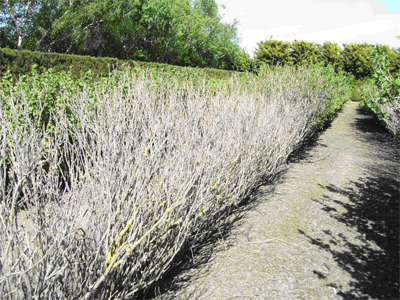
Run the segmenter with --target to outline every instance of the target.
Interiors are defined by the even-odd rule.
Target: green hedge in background
[[[13,50],[8,48],[0,49],[0,77],[4,75],[9,70],[16,80],[20,76],[31,74],[31,69],[33,65],[37,65],[39,74],[49,69],[54,69],[55,74],[63,71],[67,72],[71,70],[71,74],[75,76],[81,76],[89,71],[95,77],[106,77],[109,73],[115,69],[122,69],[123,65],[132,68],[139,68],[170,72],[184,76],[190,76],[194,73],[200,73],[208,78],[214,78],[220,80],[225,80],[235,76],[243,76],[245,73],[217,69],[205,68],[204,69],[187,67],[183,67],[165,64],[147,62],[143,62],[127,60],[119,60],[115,58],[101,58],[88,56],[70,55],[65,54],[49,53]]]
[[[370,45],[365,43],[359,44],[354,43],[348,44],[343,44],[343,49],[334,43],[326,42],[322,45],[314,43],[303,41],[284,42],[276,39],[271,39],[257,43],[259,48],[254,51],[255,56],[254,60],[258,65],[265,64],[272,66],[277,65],[293,64],[295,65],[304,62],[324,62],[326,66],[330,64],[334,66],[336,71],[340,68],[354,76],[355,80],[359,80],[363,78],[368,78],[372,76],[373,72],[372,62],[370,57],[371,53]],[[390,48],[385,45],[378,45],[379,49],[388,56],[388,69],[391,74],[398,72],[400,69],[400,48]]]

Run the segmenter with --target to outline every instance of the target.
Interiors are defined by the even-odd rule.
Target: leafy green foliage
[[[0,79],[0,86],[3,96],[3,105],[6,115],[9,115],[10,105],[10,100],[15,105],[21,105],[22,102],[28,105],[29,117],[38,122],[34,125],[39,128],[44,128],[53,134],[57,125],[49,120],[54,120],[51,115],[56,114],[61,110],[66,111],[70,123],[76,126],[77,120],[73,115],[68,106],[68,99],[65,94],[76,93],[80,92],[84,89],[94,94],[95,89],[101,82],[94,83],[92,74],[89,70],[84,76],[78,77],[71,74],[71,71],[65,72],[55,73],[54,69],[50,69],[40,74],[36,65],[34,65],[30,75],[22,75],[16,81],[9,71]],[[15,97],[20,89],[25,91],[23,98]],[[21,113],[16,121],[21,122],[26,117]]]
[[[255,63],[259,66],[263,64],[271,65],[300,64],[304,61],[310,63],[323,62],[325,66],[332,65],[337,73],[341,69],[353,75],[355,80],[359,80],[365,78],[369,78],[372,73],[372,66],[369,57],[371,51],[368,44],[344,44],[343,51],[337,44],[329,42],[325,42],[321,45],[305,41],[299,41],[295,40],[292,43],[271,39],[258,43],[258,48],[255,52]],[[387,46],[380,45],[378,46],[388,57],[388,69],[390,73],[396,73],[400,68],[400,49],[392,49]]]
[[[26,2],[31,11],[25,18],[24,31],[19,33],[20,49],[35,51],[85,55],[164,63],[183,66],[202,67],[208,67],[232,70],[236,69],[235,63],[236,55],[240,50],[237,29],[238,24],[236,20],[231,24],[221,23],[221,18],[218,13],[218,6],[214,0],[130,0],[126,1],[116,0],[76,0],[70,1],[43,0],[35,2]],[[11,34],[15,26],[11,19],[8,11],[0,6],[0,10],[10,21],[1,27],[0,36],[10,37],[11,42],[3,43],[0,46],[14,45],[16,36]]]
[[[255,62],[259,64],[265,63],[269,65],[279,65],[277,64],[283,65],[288,64],[291,60],[290,42],[285,42],[274,39],[269,40],[263,41],[257,43],[258,47],[254,52],[255,58]]]
[[[343,66],[344,70],[354,75],[356,79],[363,77],[367,77],[371,76],[372,72],[372,68],[368,58],[371,52],[369,45],[365,43],[363,44],[358,44],[352,43],[354,44],[344,44],[345,49],[342,51],[343,59]]]
[[[343,67],[342,58],[341,54],[342,50],[336,43],[328,42],[324,42],[322,46],[318,46],[320,47],[321,55],[320,59],[324,61],[325,65],[326,66],[330,64],[334,66],[335,70],[336,69],[340,67]]]
[[[377,45],[371,45],[370,48],[371,53],[369,57],[373,68],[372,78],[368,81],[366,83],[362,89],[362,104],[376,115],[393,135],[400,138],[400,71],[390,73],[390,57],[387,52],[387,48]]]
[[[323,128],[333,120],[337,112],[345,103],[351,99],[352,83],[354,79],[353,76],[340,69],[336,70],[332,65],[324,66],[324,62],[307,63],[305,60],[303,63],[295,66],[300,69],[303,65],[310,69],[311,76],[307,78],[307,81],[303,84],[311,88],[311,94],[315,93],[317,96],[324,89],[316,79],[322,76],[324,83],[322,85],[332,87],[332,89],[325,106],[321,113],[317,115],[317,127],[321,129]]]
[[[371,47],[372,49],[370,57],[371,61],[372,61],[374,73],[373,72],[372,77],[375,81],[375,85],[380,89],[385,91],[380,96],[386,99],[391,102],[399,96],[400,90],[400,72],[394,75],[394,77],[390,77],[390,66],[391,68],[390,58],[388,55],[387,47],[386,49],[377,45],[372,45]]]
[[[391,74],[393,74],[399,71],[400,71],[400,55],[399,51],[400,49],[392,49],[389,47],[390,46],[377,44],[372,47],[377,49],[377,51],[373,51],[369,58],[372,64],[372,69],[376,68],[376,54],[377,52],[381,53],[377,55],[386,57],[385,60],[385,67],[387,71]]]
[[[242,51],[235,53],[234,62],[235,70],[240,71],[253,71],[254,69],[254,64],[253,62],[247,53],[243,50]]]
[[[353,101],[362,102],[363,100],[362,91],[361,93],[362,88],[372,79],[369,77],[365,78],[361,78],[353,81],[352,84],[353,92],[352,90],[352,95],[351,97]]]
[[[319,60],[321,54],[317,44],[310,42],[302,41],[298,41],[296,40],[292,42],[290,47],[292,51],[290,57],[291,57],[291,61],[295,64],[301,63],[303,61],[311,62],[315,62]]]
[[[42,1],[38,0],[9,0],[5,1],[0,1],[0,24],[4,25],[0,29],[0,47],[8,46],[12,48],[20,50],[22,45],[22,38],[26,33],[28,27],[32,26],[32,21],[31,17],[35,12],[38,6],[40,6]]]

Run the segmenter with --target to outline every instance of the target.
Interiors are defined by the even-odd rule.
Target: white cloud
[[[252,29],[241,31],[240,29],[239,31],[241,38],[241,46],[246,49],[247,53],[249,53],[252,58],[253,56],[253,52],[256,47],[258,42],[267,40],[272,36],[279,39],[279,36],[296,33],[300,32],[299,31],[302,26],[298,25],[292,26],[286,26],[273,28],[263,29]]]
[[[226,16],[222,20],[231,23],[235,17],[240,23],[238,29],[241,40],[240,44],[250,55],[257,46],[257,42],[264,41],[272,37],[284,41],[302,40],[319,43],[330,41],[338,44],[347,43],[376,43],[385,44],[391,47],[400,47],[400,40],[396,38],[400,33],[400,11],[387,10],[388,6],[380,2],[380,0],[283,0],[279,1],[239,0],[218,0],[224,2],[226,9],[219,11]],[[400,3],[400,0],[381,0],[386,3]]]
[[[242,31],[241,33],[243,37],[264,37],[262,38],[268,37],[268,38],[272,35],[276,36],[281,35],[292,33],[298,33],[301,27],[300,25],[296,25],[294,26],[285,26],[277,28],[259,29],[251,29]]]
[[[377,20],[349,26],[334,29],[311,32],[297,35],[293,36],[291,40],[297,39],[298,40],[304,40],[316,42],[321,43],[328,40],[332,42],[339,42],[348,40],[363,35],[384,32],[391,29],[396,28],[400,28],[400,24],[393,21],[383,20]]]

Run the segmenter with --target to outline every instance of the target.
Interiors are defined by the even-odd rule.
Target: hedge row
[[[33,65],[37,65],[39,73],[52,68],[58,73],[63,71],[67,72],[71,69],[72,76],[80,76],[89,71],[96,77],[105,77],[115,69],[119,70],[125,65],[132,69],[148,69],[170,73],[179,74],[184,77],[190,77],[194,74],[199,73],[204,77],[225,80],[230,78],[235,75],[241,76],[245,74],[237,72],[206,68],[202,69],[187,67],[183,67],[165,64],[127,60],[119,60],[115,58],[103,58],[87,56],[25,51],[19,51],[6,48],[0,49],[0,77],[4,76],[8,69],[15,79],[20,76],[30,74]]]

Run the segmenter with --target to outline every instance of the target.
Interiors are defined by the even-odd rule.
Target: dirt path
[[[348,102],[330,126],[301,151],[292,157],[286,173],[276,184],[273,193],[270,187],[261,188],[257,196],[262,201],[247,214],[228,236],[207,247],[214,252],[175,276],[170,285],[174,287],[174,291],[163,292],[156,298],[193,299],[399,299],[399,230],[400,152],[398,147],[355,102]]]

